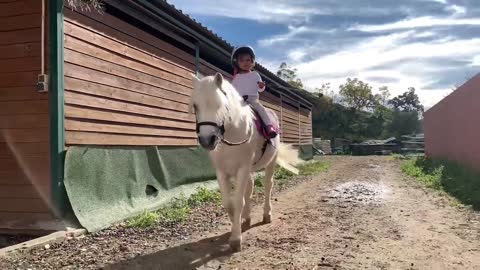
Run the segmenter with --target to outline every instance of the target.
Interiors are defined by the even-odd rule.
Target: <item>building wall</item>
[[[145,32],[123,21],[108,14],[87,13],[83,14],[66,9],[64,29],[65,33],[65,110],[66,145],[163,145],[190,146],[196,144],[194,116],[188,113],[188,106],[192,85],[190,74],[194,72],[194,57]]]
[[[0,228],[13,228],[17,229],[28,228],[36,221],[47,221],[52,219],[47,204],[50,200],[49,129],[49,109],[47,93],[38,93],[35,86],[41,67],[41,0],[13,0],[11,1],[0,1]],[[48,21],[45,27],[48,34]]]
[[[74,11],[65,9],[65,111],[66,145],[138,145],[193,146],[197,144],[195,130],[195,117],[188,113],[188,104],[192,86],[190,74],[195,72],[195,59],[194,52],[189,53],[126,22],[107,13],[100,15],[96,13]],[[288,143],[301,144],[311,143],[311,119],[309,110],[299,110],[299,102],[284,96],[283,101],[272,93],[263,93],[262,102],[277,113],[282,120],[282,140]],[[200,58],[199,69],[202,74],[210,75],[220,72],[228,79],[232,79],[231,75]]]
[[[480,171],[480,74],[478,74],[425,113],[424,117],[425,149],[426,155],[433,158],[437,158],[453,160],[474,168]]]

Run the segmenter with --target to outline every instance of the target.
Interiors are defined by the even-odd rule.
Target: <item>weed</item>
[[[154,212],[149,212],[145,210],[142,214],[136,217],[127,220],[127,227],[143,228],[147,228],[152,226],[158,221],[159,217],[160,217],[158,213]]]
[[[191,209],[187,206],[183,207],[169,207],[161,209],[158,212],[160,216],[160,220],[166,223],[175,224],[182,223],[186,220]]]
[[[300,175],[313,175],[326,171],[330,166],[330,164],[328,163],[320,162],[316,161],[318,162],[313,162],[304,164],[300,166],[299,167]]]
[[[472,170],[461,165],[455,162],[442,160],[434,160],[423,157],[406,157],[402,163],[401,168],[404,173],[415,178],[429,187],[446,192],[458,200],[458,202],[468,205],[472,205],[474,209],[480,210],[480,175]]]
[[[196,193],[191,196],[188,200],[188,205],[191,207],[197,207],[204,204],[209,203],[221,204],[221,196],[219,191],[217,190],[210,190],[205,187],[199,187]]]
[[[393,154],[389,156],[391,157],[390,158],[394,160],[403,160],[407,158],[403,155],[399,154]]]
[[[219,204],[221,201],[221,197],[219,192],[214,190],[210,190],[204,187],[199,187],[196,192],[187,199],[182,193],[179,198],[173,199],[172,202],[155,212],[150,212],[146,211],[136,217],[130,219],[126,222],[128,227],[147,228],[152,226],[159,222],[172,224],[176,224],[185,222],[192,208],[198,207],[207,203],[212,203]]]

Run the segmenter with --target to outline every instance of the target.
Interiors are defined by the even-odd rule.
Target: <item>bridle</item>
[[[237,146],[242,145],[246,143],[250,140],[251,136],[251,130],[250,128],[249,134],[246,139],[243,140],[239,142],[231,142],[228,140],[224,138],[225,131],[225,127],[223,123],[220,125],[215,122],[205,121],[203,122],[197,122],[196,125],[196,130],[197,134],[199,134],[201,125],[202,126],[212,126],[218,129],[219,132],[215,135],[216,137],[220,139],[221,142],[229,146]]]
[[[247,138],[239,142],[231,142],[228,140],[224,138],[225,130],[224,120],[221,121],[221,125],[215,122],[207,121],[200,122],[196,121],[196,131],[198,135],[200,132],[200,127],[203,126],[213,126],[213,127],[218,129],[219,132],[215,135],[216,137],[220,139],[221,142],[229,146],[237,146],[242,145],[248,142],[251,138],[252,134],[252,130],[253,128],[250,129]],[[226,96],[226,92],[223,89],[219,88],[222,93]],[[226,109],[227,109],[228,112],[228,106]]]

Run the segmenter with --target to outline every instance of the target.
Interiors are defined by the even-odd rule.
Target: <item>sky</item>
[[[253,0],[249,1],[185,0],[170,0],[169,2],[186,13],[235,46],[247,44],[255,48],[258,62],[272,71],[276,71],[281,63],[285,62],[297,69],[299,75],[309,91],[328,82],[335,91],[348,78],[358,78],[370,84],[376,92],[380,86],[387,86],[394,97],[402,93],[410,87],[415,87],[422,103],[428,108],[432,106],[480,71],[480,0]]]

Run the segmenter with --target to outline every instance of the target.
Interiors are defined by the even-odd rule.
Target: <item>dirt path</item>
[[[480,214],[452,205],[448,200],[401,176],[397,162],[385,157],[332,158],[332,168],[326,173],[280,194],[274,204],[274,220],[272,224],[255,226],[244,233],[245,244],[242,253],[230,254],[226,245],[229,227],[225,225],[206,237],[178,243],[175,247],[112,265],[106,269],[436,269],[480,269]],[[261,220],[261,207],[256,207],[253,214],[254,222]]]
[[[266,225],[257,224],[262,218],[261,207],[255,207],[253,213],[254,226],[244,233],[244,249],[241,253],[231,254],[227,246],[229,223],[220,206],[212,205],[194,211],[186,223],[170,227],[157,226],[150,229],[142,230],[131,228],[115,227],[83,238],[50,245],[48,249],[42,247],[22,252],[10,258],[0,258],[0,269],[154,269],[178,270],[183,269],[318,269],[480,269],[480,214],[464,208],[452,206],[451,201],[401,175],[398,162],[386,157],[326,157],[333,164],[327,172],[274,195],[274,223]]]

